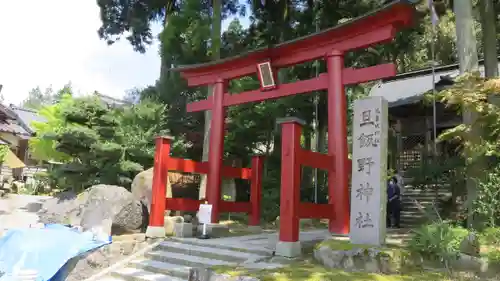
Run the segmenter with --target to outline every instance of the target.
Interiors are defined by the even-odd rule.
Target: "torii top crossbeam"
[[[327,52],[333,49],[343,52],[367,47],[381,43],[389,42],[395,37],[397,30],[406,27],[411,24],[415,0],[396,0],[374,11],[331,28],[276,45],[270,49],[266,47],[236,56],[212,62],[178,67],[173,71],[180,71],[182,76],[187,80],[189,86],[197,86],[213,84],[219,79],[229,80],[248,75],[254,74],[256,70],[255,63],[266,60],[271,60],[273,68],[281,68],[324,57]]]

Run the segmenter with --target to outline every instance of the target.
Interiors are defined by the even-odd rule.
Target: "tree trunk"
[[[170,71],[172,64],[172,58],[170,54],[165,54],[161,51],[160,56],[161,61],[160,64],[160,78],[156,88],[158,93],[168,88],[164,86],[169,81],[169,77]],[[165,7],[166,12],[163,21],[163,32],[168,28],[170,17],[173,11],[173,2],[169,0]],[[160,41],[160,50],[162,49]]]
[[[469,0],[456,0],[454,3],[454,9],[456,21],[457,44],[459,64],[460,66],[460,74],[478,70],[478,63],[477,44],[474,29],[474,21],[472,15],[472,2]]]
[[[498,77],[498,65],[496,39],[496,14],[494,9],[494,5],[492,0],[480,0],[481,15],[482,37],[484,51],[484,55],[485,77]]]
[[[457,42],[458,56],[461,74],[469,72],[477,71],[479,67],[478,65],[477,44],[474,29],[474,22],[472,14],[472,2],[469,0],[455,0],[454,4],[454,8],[456,23]],[[467,224],[469,227],[473,227],[473,213],[472,204],[477,196],[475,181],[473,179],[481,167],[476,164],[467,168],[467,201],[466,205],[468,212]],[[463,111],[463,120],[464,124],[471,126],[475,123],[476,115],[474,112],[467,112]],[[477,141],[475,136],[479,136],[478,128],[475,126],[470,130],[472,131],[469,136],[471,142],[475,142]],[[471,153],[466,151],[466,156]]]
[[[212,60],[216,61],[216,60],[220,59],[221,33],[222,15],[222,0],[213,0],[212,5],[213,10],[212,21],[212,29],[211,48],[211,52]],[[211,118],[211,111],[207,110],[204,114],[205,114],[204,134],[203,146],[202,161],[208,161],[209,146]],[[199,194],[199,198],[202,199],[206,197],[207,177],[206,175],[202,175],[200,186]],[[208,88],[208,97],[213,94],[213,87],[211,84]]]

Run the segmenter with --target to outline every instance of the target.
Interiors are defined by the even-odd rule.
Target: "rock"
[[[90,187],[86,192],[90,193],[84,205],[80,225],[85,229],[89,229],[96,225],[100,224],[105,219],[111,219],[114,233],[124,233],[141,229],[147,223],[145,211],[141,202],[134,199],[131,193],[124,188],[119,186],[105,185],[98,185]]]
[[[188,214],[186,214],[182,217],[184,218],[184,222],[192,222],[193,218],[193,216]]]
[[[129,205],[124,206],[120,212],[114,216],[113,221],[113,227],[119,227],[122,233],[126,233],[131,230],[140,230],[147,225],[148,222],[147,209],[140,201],[134,200],[128,204]]]
[[[128,256],[140,250],[149,244],[145,241],[140,241],[134,238],[128,239],[131,237],[122,237],[123,239],[90,252],[74,258],[69,261],[63,269],[61,273],[52,279],[55,280],[78,281],[84,280],[116,263],[121,261]]]
[[[476,257],[478,257],[480,252],[480,244],[476,234],[472,232],[471,232],[461,241],[460,248],[460,252],[464,254]]]
[[[119,242],[136,243],[141,243],[146,241],[146,237],[144,233],[139,233],[137,234],[130,234],[115,236],[113,236],[113,243]]]
[[[153,172],[153,168],[151,168],[137,174],[133,180],[131,187],[131,191],[134,199],[142,202],[147,208],[149,213],[152,200],[152,192]],[[169,180],[167,179],[166,198],[172,198],[172,190],[171,185]]]
[[[85,230],[100,225],[107,219],[111,220],[113,229],[113,233],[124,233],[138,231],[147,224],[147,213],[144,207],[140,201],[135,200],[131,193],[121,186],[97,185],[91,187],[77,196],[71,192],[65,192],[57,195],[53,198],[46,200],[43,204],[38,214],[42,223],[56,223],[82,226]]]
[[[84,192],[78,196],[73,192],[69,191],[57,194],[52,198],[48,199],[44,201],[41,208],[38,212],[40,218],[40,222],[48,224],[49,223],[58,223],[76,225],[80,225],[81,207],[85,202],[87,198],[88,194]]]
[[[392,273],[392,268],[387,264],[390,257],[379,249],[375,248],[356,248],[349,250],[335,250],[327,246],[321,246],[314,250],[314,258],[324,266],[331,269],[341,269],[350,272],[360,272],[383,273]]]
[[[191,268],[189,272],[189,274],[188,281],[260,281],[260,279],[254,277],[242,276],[232,276],[225,274],[218,274],[214,272],[210,269],[204,268]]]
[[[175,225],[177,223],[182,223],[183,221],[183,217],[177,216],[165,216],[164,218],[164,222],[165,234],[168,235],[174,235]]]

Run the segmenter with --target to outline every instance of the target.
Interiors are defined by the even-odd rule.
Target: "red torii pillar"
[[[345,234],[349,233],[349,219],[350,210],[348,189],[349,185],[349,171],[347,133],[347,103],[344,88],[344,82],[342,78],[342,74],[344,70],[344,54],[338,50],[333,50],[326,55],[328,82],[327,104],[328,112],[328,153],[334,156],[334,163],[335,171],[328,174],[329,203],[333,205],[336,218],[329,221],[329,232]]]
[[[224,118],[225,116],[223,103],[226,81],[218,78],[213,88],[212,102],[212,114],[210,134],[209,144],[210,144],[208,160],[210,164],[207,176],[207,185],[206,192],[208,203],[212,205],[211,219],[212,223],[217,223],[219,218],[219,204],[221,196],[221,187],[222,179],[221,170],[223,162],[224,136]]]
[[[349,51],[364,48],[384,42],[390,42],[395,36],[398,29],[411,25],[411,21],[414,11],[412,0],[395,0],[376,11],[338,26],[270,48],[261,49],[233,58],[224,59],[218,62],[197,65],[183,66],[173,70],[180,71],[190,86],[214,85],[214,93],[208,99],[187,104],[187,112],[212,110],[209,161],[210,165],[207,182],[207,198],[212,207],[212,223],[218,222],[222,162],[224,133],[224,107],[252,102],[256,102],[309,92],[328,89],[328,153],[334,157],[334,171],[329,173],[329,202],[333,204],[334,219],[330,221],[330,232],[347,234],[349,230],[349,197],[348,193],[349,175],[349,165],[348,161],[345,86],[390,77],[396,75],[396,67],[393,63],[379,65],[358,69],[344,68],[344,54]],[[232,95],[224,90],[229,80],[257,73],[257,64],[268,61],[274,70],[321,58],[326,58],[328,72],[312,79],[285,84],[270,88],[265,88]]]

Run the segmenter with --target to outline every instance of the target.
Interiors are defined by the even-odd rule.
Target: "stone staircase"
[[[402,197],[401,226],[405,228],[413,228],[421,225],[431,220],[436,218],[436,213],[434,210],[433,204],[436,198],[436,192],[431,189],[419,189],[407,187]],[[445,188],[438,189],[438,197],[450,196],[450,192]]]
[[[129,262],[123,267],[112,271],[105,277],[98,279],[105,281],[182,281],[188,280],[189,269],[195,267],[201,267],[205,268],[218,265],[229,265],[246,264],[251,265],[269,257],[269,251],[240,249],[230,245],[223,246],[219,243],[215,244],[211,243],[203,243],[207,240],[188,239],[170,238],[161,242],[152,250],[144,254],[143,256]]]

